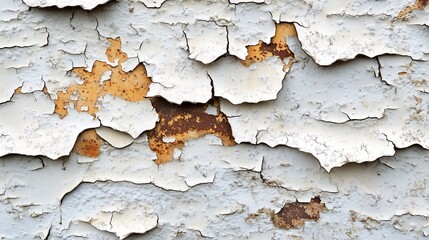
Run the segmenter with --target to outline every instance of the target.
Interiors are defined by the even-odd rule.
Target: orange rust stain
[[[81,107],[88,108],[87,112],[94,116],[98,109],[96,106],[97,100],[100,96],[108,94],[123,98],[127,101],[135,102],[144,99],[148,91],[151,80],[147,75],[146,69],[143,64],[139,64],[135,69],[129,72],[122,71],[122,63],[128,59],[127,54],[121,51],[121,41],[119,37],[115,39],[108,39],[110,44],[105,53],[110,62],[118,61],[118,65],[114,67],[105,62],[99,61],[95,61],[93,65],[92,71],[88,72],[83,68],[76,68],[72,71],[79,76],[83,80],[83,84],[76,84],[68,87],[66,91],[57,93],[58,98],[55,102],[56,106],[55,111],[63,119],[68,113],[67,107],[70,103],[74,103],[74,107],[77,111],[81,111]],[[102,75],[111,71],[111,79],[101,82]]]
[[[22,94],[22,86],[19,87],[15,89],[15,94]]]
[[[75,144],[73,151],[79,154],[80,155],[82,155],[94,158],[98,157],[101,153],[100,148],[102,144],[102,141],[100,137],[99,137],[94,129],[88,129],[79,134],[79,135]]]
[[[276,25],[276,31],[274,37],[272,37],[270,43],[267,43],[260,41],[257,45],[247,46],[248,55],[247,55],[246,59],[241,61],[243,65],[248,66],[255,63],[263,61],[270,57],[275,56],[279,57],[283,62],[289,57],[293,58],[293,54],[290,50],[287,45],[286,38],[288,36],[297,36],[296,30],[293,24],[287,23],[281,23]],[[289,61],[284,65],[289,68],[293,61]]]
[[[217,115],[211,115],[205,112],[209,104],[198,104],[184,103],[181,105],[172,104],[160,98],[151,99],[153,105],[159,115],[160,119],[155,128],[148,133],[149,145],[152,150],[157,154],[156,164],[161,164],[171,161],[173,158],[174,149],[182,149],[186,140],[199,138],[207,134],[213,134],[217,136],[221,139],[224,146],[230,146],[235,144],[231,128],[226,117],[222,112]],[[174,141],[170,142],[164,142],[163,137],[174,138]]]
[[[421,10],[425,8],[425,7],[429,5],[429,0],[416,0],[416,1],[413,5],[409,6],[404,9],[400,11],[397,17],[398,19],[402,19],[408,14],[415,10]]]
[[[298,228],[304,225],[304,220],[310,220],[317,221],[320,216],[320,212],[326,210],[325,204],[321,202],[320,197],[313,197],[310,202],[302,202],[286,203],[282,209],[278,212],[272,215],[272,220],[274,225],[279,228],[287,229]]]

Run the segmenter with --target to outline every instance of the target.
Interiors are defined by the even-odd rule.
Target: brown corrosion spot
[[[186,140],[199,138],[207,134],[213,134],[220,138],[224,146],[230,146],[235,144],[231,128],[226,117],[222,112],[214,116],[205,112],[209,104],[200,104],[184,103],[180,105],[173,104],[160,98],[151,99],[152,103],[158,114],[160,119],[155,128],[148,133],[149,146],[157,155],[156,163],[161,164],[173,160],[174,149],[182,149]],[[165,141],[166,137],[172,141]]]
[[[109,61],[119,63],[114,67],[105,62],[99,61],[94,62],[92,70],[89,72],[83,68],[74,68],[73,73],[77,74],[83,80],[83,84],[76,84],[68,87],[66,91],[57,93],[58,98],[55,102],[56,105],[55,112],[59,114],[62,119],[68,114],[67,108],[70,103],[74,103],[74,108],[78,111],[86,111],[94,116],[98,109],[96,106],[97,100],[100,96],[108,94],[123,98],[124,100],[132,102],[143,100],[148,92],[151,79],[147,75],[146,69],[143,64],[139,64],[135,69],[129,72],[122,71],[122,63],[128,59],[127,54],[121,51],[121,41],[119,37],[115,39],[108,39],[110,44],[105,53]],[[102,81],[103,75],[107,76],[108,80]]]
[[[298,228],[304,225],[304,220],[310,220],[317,221],[320,216],[320,212],[326,209],[325,204],[321,202],[320,197],[313,197],[310,202],[302,202],[286,203],[282,209],[278,212],[272,215],[272,220],[275,226],[279,228],[287,229]]]
[[[246,59],[241,61],[243,65],[248,66],[254,63],[261,62],[265,60],[270,57],[275,56],[279,57],[283,62],[289,57],[293,58],[293,54],[288,47],[286,40],[287,36],[297,36],[296,30],[293,24],[287,23],[281,23],[276,25],[276,31],[274,37],[272,37],[270,43],[267,43],[260,41],[257,45],[247,46],[248,55],[247,55]],[[284,64],[290,66],[293,62],[289,61]]]
[[[398,19],[402,19],[408,14],[415,10],[421,10],[425,8],[425,7],[429,5],[429,0],[416,0],[416,1],[413,5],[409,6],[404,9],[400,11],[397,17]]]
[[[15,89],[15,94],[22,94],[22,86],[19,87]]]
[[[23,94],[22,90],[22,86],[19,87],[15,89],[15,94]],[[43,87],[42,92],[48,95],[48,90],[45,85],[44,88]]]
[[[80,155],[82,155],[94,158],[98,157],[100,154],[100,148],[102,144],[102,141],[100,137],[99,137],[94,129],[88,129],[79,134],[79,135],[75,144],[73,151]]]

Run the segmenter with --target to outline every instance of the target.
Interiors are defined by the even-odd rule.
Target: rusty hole
[[[158,114],[160,119],[155,128],[148,133],[149,146],[157,155],[156,163],[160,164],[168,162],[173,159],[173,154],[175,149],[182,149],[186,141],[190,139],[195,139],[203,136],[207,134],[214,134],[222,140],[223,145],[228,146],[235,145],[234,139],[232,135],[232,131],[226,116],[221,112],[217,115],[211,115],[205,112],[209,104],[200,104],[184,103],[180,105],[173,104],[161,98],[153,98],[151,101]],[[166,137],[173,139],[171,142],[165,142],[162,140]],[[219,107],[216,99],[212,104]]]
[[[95,129],[88,129],[79,134],[74,146],[73,151],[80,155],[86,156],[94,158],[98,157],[101,153],[100,148],[103,142],[101,138],[96,133]]]
[[[280,211],[276,213],[271,216],[273,223],[276,227],[286,229],[298,228],[304,225],[304,220],[310,220],[317,221],[320,216],[320,212],[326,210],[325,204],[321,203],[321,199],[318,197],[314,197],[308,202],[302,202],[286,203]]]
[[[296,30],[293,24],[287,23],[281,23],[276,25],[276,30],[275,35],[271,39],[270,43],[267,43],[260,41],[257,45],[247,46],[248,56],[247,54],[246,59],[241,61],[243,65],[248,66],[255,63],[263,61],[270,57],[275,56],[279,57],[283,61],[289,57],[293,58],[293,54],[288,47],[286,40],[286,36],[296,36]],[[289,67],[293,62],[288,62],[284,64]]]

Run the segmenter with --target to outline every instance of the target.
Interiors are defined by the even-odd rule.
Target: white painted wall
[[[351,0],[226,1],[169,0],[159,1],[132,0],[100,1],[64,0],[1,0],[0,8],[0,239],[353,239],[419,239],[429,236],[429,84],[429,8],[424,0],[385,1]],[[281,22],[288,22],[294,26],[297,34],[286,34],[283,39],[291,53],[285,60],[268,51],[267,58],[249,66],[240,62],[248,56],[247,46],[270,42]],[[309,201],[318,197],[324,206],[324,211],[291,213],[283,221],[291,221],[294,228],[280,228],[273,216],[287,206],[313,207]],[[98,156],[85,156],[75,146],[78,135],[87,129],[96,129],[99,138],[87,144],[99,152]],[[159,164],[160,158],[155,143],[160,143],[159,149],[174,145],[169,161]],[[150,77],[146,94],[141,95],[141,86],[131,80],[139,81],[138,73]],[[153,101],[163,98],[172,103],[161,111]],[[113,48],[116,38],[120,40],[122,53]],[[89,72],[84,78],[76,71],[78,67]],[[154,133],[160,134],[162,141],[154,143]],[[63,99],[65,109],[57,109]],[[301,222],[304,215],[315,216]],[[233,136],[236,144],[227,143]],[[143,65],[145,73],[137,69]]]

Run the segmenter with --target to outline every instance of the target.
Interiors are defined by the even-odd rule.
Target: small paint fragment
[[[134,140],[129,134],[114,130],[114,129],[107,127],[102,126],[94,130],[96,131],[98,136],[99,136],[111,145],[116,148],[123,148],[133,143],[135,141]]]
[[[79,135],[77,139],[73,150],[78,154],[84,156],[90,157],[93,158],[97,158],[100,154],[101,153],[100,148],[102,144],[102,141],[100,137],[99,137],[94,129],[89,129],[84,131]]]
[[[183,149],[185,141],[202,137],[207,134],[211,134],[215,135],[221,139],[224,146],[231,146],[235,144],[234,139],[232,135],[231,128],[225,115],[221,112],[216,115],[212,115],[205,112],[210,104],[200,104],[184,103],[181,105],[172,104],[160,98],[151,99],[153,105],[157,112],[160,119],[155,128],[148,133],[149,145],[152,151],[156,152],[157,156],[156,163],[160,164],[168,162],[172,160],[176,149]]]
[[[83,80],[83,84],[76,84],[68,87],[66,91],[57,93],[58,98],[55,102],[56,107],[55,112],[59,114],[62,119],[68,114],[68,108],[70,103],[74,103],[74,108],[78,111],[82,111],[82,106],[88,106],[84,108],[89,114],[94,116],[98,109],[96,104],[99,97],[108,94],[121,98],[127,101],[134,102],[144,99],[148,91],[152,80],[147,75],[146,69],[143,64],[139,64],[135,69],[129,72],[124,71],[121,64],[128,59],[127,53],[121,51],[121,41],[119,37],[115,39],[108,39],[110,45],[105,52],[109,61],[113,63],[117,63],[117,66],[112,66],[106,62],[96,61],[93,66],[92,71],[88,72],[85,68],[73,68],[73,73],[77,74]]]
[[[304,225],[304,220],[311,220],[316,221],[319,219],[321,211],[326,210],[325,204],[321,203],[321,199],[318,197],[314,197],[308,202],[302,202],[286,203],[282,209],[278,212],[272,215],[272,220],[275,226],[279,228],[287,229],[298,228]]]
[[[24,0],[23,2],[29,6],[32,7],[40,7],[42,8],[55,6],[59,8],[70,7],[80,6],[82,8],[86,10],[90,10],[94,8],[99,5],[104,4],[111,0],[93,0],[89,1],[83,0]]]

